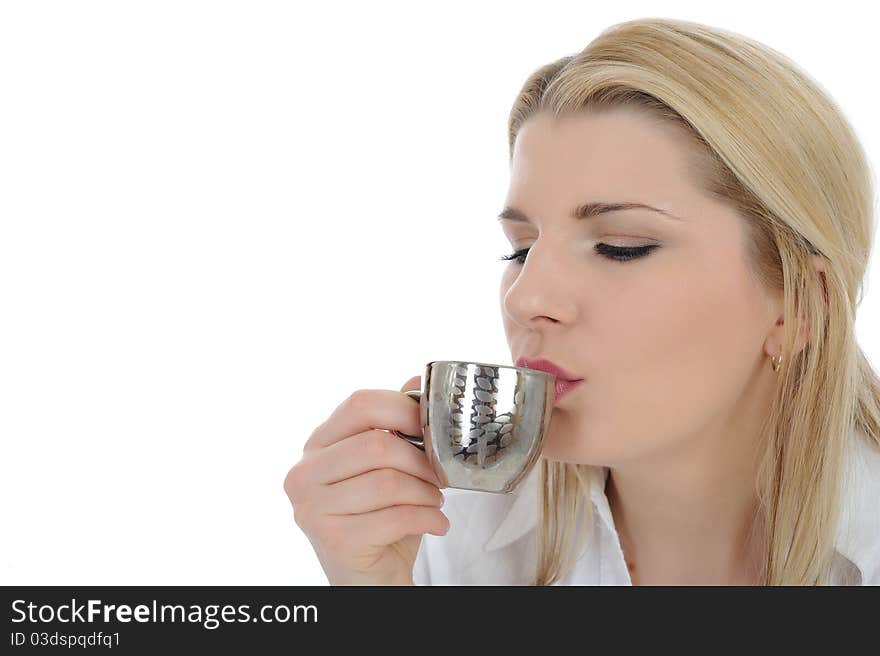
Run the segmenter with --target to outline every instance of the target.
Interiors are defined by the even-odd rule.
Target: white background
[[[356,388],[395,389],[438,358],[510,362],[500,317],[498,286],[508,245],[496,223],[508,183],[507,116],[517,90],[536,67],[580,50],[610,24],[652,15],[693,20],[748,35],[790,56],[840,102],[875,166],[879,155],[876,27],[867,4],[628,2],[191,2],[4,2],[0,7],[0,529],[0,584],[327,584],[310,544],[295,524],[282,484],[312,430]],[[876,369],[880,364],[880,299],[876,248],[856,326],[860,342]]]

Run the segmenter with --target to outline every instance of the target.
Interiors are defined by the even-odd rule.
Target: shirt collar
[[[483,548],[487,552],[502,548],[522,537],[537,525],[538,517],[538,500],[541,462],[540,461],[512,493],[515,498],[500,523]],[[613,519],[604,489],[609,469],[604,466],[594,466],[590,465],[590,498],[598,515],[607,528],[614,530]]]
[[[853,430],[850,447],[847,453],[842,491],[843,504],[836,533],[835,546],[838,553],[846,558],[859,569],[862,581],[875,579],[880,560],[880,512],[877,507],[880,500],[880,447],[863,432]]]
[[[858,568],[863,581],[867,578],[873,579],[880,562],[880,513],[877,508],[880,497],[880,449],[863,433],[854,430],[846,453],[842,494],[842,507],[835,538],[835,550]],[[512,493],[515,498],[483,549],[488,552],[502,548],[524,536],[537,525],[538,517],[537,501],[540,469],[543,465],[540,461]],[[601,522],[611,531],[615,530],[609,504],[604,490],[609,471],[607,467],[590,465],[590,499]]]

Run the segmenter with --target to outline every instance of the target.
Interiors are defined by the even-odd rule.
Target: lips
[[[567,394],[583,381],[564,381],[556,378],[555,387],[555,402],[559,402],[562,397]]]
[[[574,382],[583,380],[584,379],[570,372],[553,362],[544,358],[531,358],[521,357],[516,360],[515,366],[538,370],[551,374],[557,377],[557,382]]]

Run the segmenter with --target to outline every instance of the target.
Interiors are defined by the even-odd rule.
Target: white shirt
[[[442,490],[446,500],[442,509],[449,519],[451,527],[445,536],[424,534],[414,565],[413,578],[415,585],[529,585],[537,560],[535,535],[538,519],[537,505],[540,461],[512,493],[501,494],[449,488]],[[842,493],[843,504],[835,540],[835,556],[829,581],[830,585],[880,585],[880,449],[863,434],[853,432],[853,448],[848,449]],[[594,538],[586,535],[585,547],[571,572],[555,585],[632,585],[604,488],[608,473],[608,467],[591,466],[590,497],[593,506]]]

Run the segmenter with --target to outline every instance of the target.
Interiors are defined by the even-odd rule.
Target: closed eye
[[[655,244],[636,247],[617,247],[602,243],[595,245],[595,251],[602,256],[615,261],[625,262],[645,256],[660,246]],[[501,257],[501,261],[514,260],[519,264],[524,264],[529,248],[517,250],[513,253]]]

